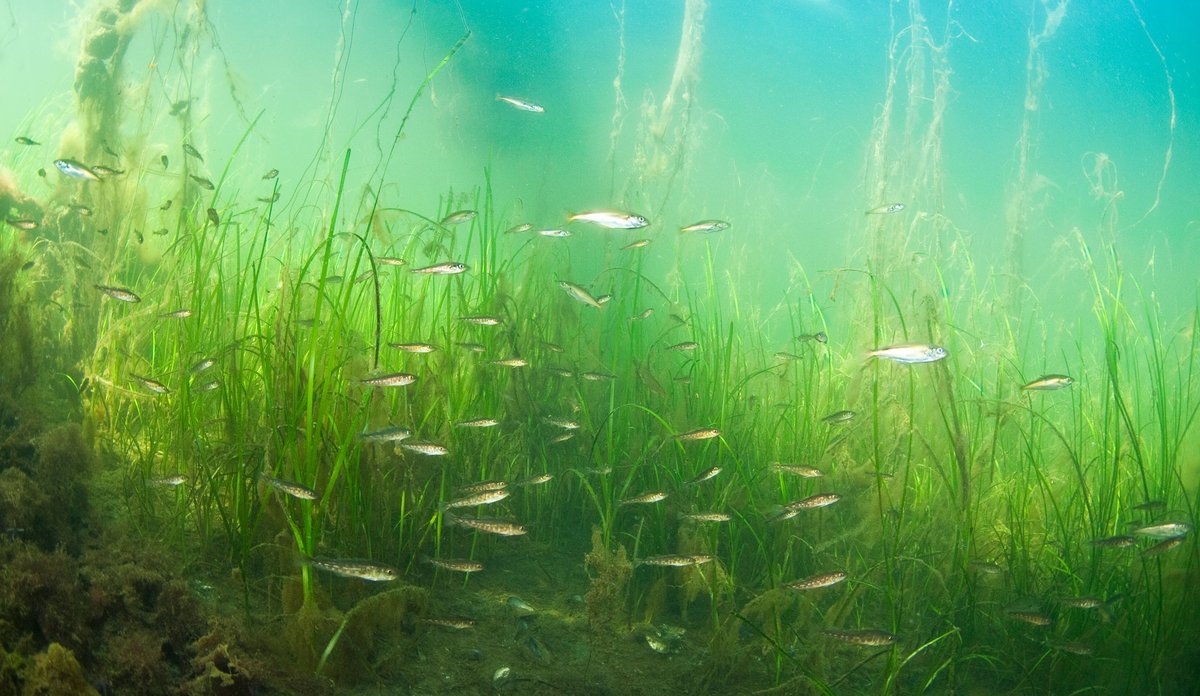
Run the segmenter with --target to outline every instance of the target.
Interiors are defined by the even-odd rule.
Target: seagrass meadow
[[[1200,694],[1200,557],[1196,545],[1199,398],[1200,124],[1196,9],[1173,2],[1035,0],[989,9],[928,0],[723,2],[717,0],[536,2],[91,0],[8,6],[0,63],[8,88],[0,112],[0,218],[0,694]]]

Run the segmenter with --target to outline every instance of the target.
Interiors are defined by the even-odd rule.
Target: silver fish
[[[674,436],[674,439],[678,441],[692,441],[705,440],[715,438],[721,436],[721,430],[714,428],[703,428],[687,432]]]
[[[1162,539],[1166,539],[1185,536],[1191,531],[1192,527],[1188,523],[1174,522],[1156,525],[1143,527],[1133,530],[1132,534],[1136,535]]]
[[[602,304],[586,290],[582,287],[576,284],[566,281],[559,281],[557,285],[562,289],[572,298],[579,302],[597,309],[601,308]]]
[[[686,482],[686,485],[694,485],[711,479],[718,475],[722,470],[722,468],[718,466],[714,466],[705,470],[692,479]]]
[[[381,442],[402,441],[412,436],[412,431],[403,427],[396,426],[362,433],[357,436],[360,441],[367,442]]]
[[[129,377],[136,382],[146,390],[156,394],[170,394],[170,389],[160,382],[136,374],[130,373]]]
[[[732,516],[726,513],[710,512],[694,512],[690,513],[681,513],[679,517],[698,522],[710,522],[719,523],[731,521]]]
[[[390,373],[375,377],[358,380],[362,385],[377,387],[398,387],[410,385],[416,381],[416,376],[408,373]]]
[[[492,418],[479,418],[477,419],[464,420],[455,423],[455,427],[484,428],[494,427],[499,425],[499,420]]]
[[[633,250],[643,248],[651,243],[651,239],[640,239],[626,245],[620,248],[624,251],[627,250]]]
[[[260,479],[268,486],[298,499],[311,501],[318,499],[318,494],[313,490],[303,485],[264,474],[260,474]]]
[[[92,181],[100,181],[101,177],[92,169],[75,160],[64,158],[54,160],[54,163],[61,173],[69,177]]]
[[[945,358],[948,354],[945,348],[929,344],[915,343],[905,343],[872,350],[867,353],[868,357],[876,357],[906,364],[934,362]]]
[[[851,644],[872,647],[881,647],[894,644],[898,638],[894,635],[885,631],[869,629],[865,630],[853,630],[825,629],[820,632],[824,635]]]
[[[519,110],[534,113],[545,113],[544,107],[533,102],[520,98],[496,94],[496,100],[506,103]]]
[[[902,203],[892,203],[878,206],[867,211],[866,214],[891,214],[903,211],[906,207],[906,205]]]
[[[612,210],[596,210],[594,211],[587,211],[571,215],[567,218],[567,222],[586,222],[610,229],[640,229],[649,225],[649,221],[644,216],[627,212]]]
[[[123,302],[136,303],[141,301],[140,297],[128,289],[116,287],[99,285],[93,286],[103,294]]]
[[[484,491],[446,502],[440,507],[444,510],[448,510],[466,507],[473,507],[492,504],[503,500],[509,496],[510,492],[504,488],[499,489]]]
[[[438,349],[435,345],[420,343],[388,343],[389,347],[405,352],[412,353],[422,354],[434,352]]]
[[[500,326],[503,322],[499,318],[485,315],[477,315],[473,316],[465,316],[459,317],[459,320],[463,322],[481,326]]]
[[[420,274],[447,275],[460,274],[470,269],[466,264],[459,262],[444,262],[437,264],[420,268],[410,269],[410,272]]]
[[[322,570],[344,577],[361,579],[371,581],[392,581],[397,579],[398,573],[395,569],[389,566],[371,561],[321,558],[305,558],[305,563]]]
[[[1065,375],[1052,374],[1041,377],[1026,384],[1021,387],[1022,391],[1046,391],[1062,389],[1071,386],[1074,380],[1070,377]]]
[[[403,442],[399,445],[406,450],[416,453],[428,456],[444,456],[449,454],[449,450],[445,446],[431,442]]]
[[[667,493],[660,491],[655,491],[647,493],[621,500],[618,505],[652,504],[659,502],[667,498]]]
[[[435,558],[424,556],[421,560],[425,563],[441,569],[457,572],[468,573],[477,572],[484,569],[484,565],[479,562],[467,559],[453,559]]]
[[[681,228],[680,233],[698,232],[703,233],[712,233],[726,230],[730,228],[730,223],[720,220],[703,220]]]
[[[473,220],[477,217],[477,212],[473,210],[460,210],[451,213],[440,221],[438,225],[447,226],[456,225]]]

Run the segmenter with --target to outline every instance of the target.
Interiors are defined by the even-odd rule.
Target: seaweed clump
[[[612,634],[618,631],[624,615],[623,606],[623,596],[632,573],[632,566],[622,545],[617,544],[615,551],[610,551],[604,543],[600,530],[594,528],[592,536],[592,549],[585,556],[585,564],[589,572],[590,579],[590,587],[584,598],[591,628],[598,634]]]
[[[26,670],[22,696],[99,696],[98,692],[88,681],[81,666],[71,651],[57,643],[51,643],[46,651],[33,657],[30,667]]]

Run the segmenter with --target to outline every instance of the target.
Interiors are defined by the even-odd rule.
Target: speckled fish
[[[449,226],[458,225],[472,220],[477,217],[477,212],[473,210],[459,210],[449,214],[438,223],[442,226]]]
[[[267,172],[262,176],[262,180],[270,180],[276,178],[279,174],[279,170],[273,168]]]
[[[192,391],[196,393],[205,393],[217,390],[220,386],[219,380],[210,380],[210,381],[197,385],[192,388]]]
[[[504,488],[485,491],[470,495],[443,503],[440,509],[447,510],[469,507],[473,507],[492,504],[503,500],[510,496],[510,492]]]
[[[458,491],[465,494],[472,494],[490,491],[503,490],[508,486],[508,482],[501,480],[489,480],[465,485],[458,487]]]
[[[610,229],[639,229],[649,225],[649,221],[644,216],[627,212],[611,210],[597,210],[595,211],[587,211],[571,215],[567,218],[567,222],[586,222]]]
[[[694,485],[711,479],[721,473],[722,469],[720,466],[713,466],[703,471],[692,479],[687,481],[685,485]]]
[[[61,173],[69,177],[91,181],[101,181],[101,177],[92,169],[75,160],[65,158],[54,160],[54,164]]]
[[[170,389],[160,382],[130,372],[129,377],[147,391],[157,394],[161,394],[165,395],[170,393]]]
[[[635,565],[647,565],[663,567],[684,567],[695,566],[713,561],[715,557],[711,555],[703,554],[670,554],[647,557],[636,562]]]
[[[807,478],[816,478],[825,475],[820,470],[812,466],[776,463],[772,463],[769,468],[774,471]]]
[[[1125,535],[1118,535],[1092,540],[1090,543],[1094,546],[1102,548],[1128,548],[1136,545],[1136,540],[1133,536]]]
[[[494,427],[499,425],[499,421],[494,418],[479,418],[475,419],[470,419],[456,422],[454,427],[479,428],[487,428]]]
[[[262,482],[272,488],[295,498],[303,500],[317,500],[318,494],[312,489],[297,483],[274,477],[264,473],[259,475]]]
[[[1022,391],[1047,391],[1063,389],[1072,385],[1074,380],[1068,375],[1050,374],[1041,377],[1026,384],[1021,387]]]
[[[140,297],[128,289],[110,286],[98,285],[94,285],[95,289],[106,295],[122,302],[137,303],[141,301]]]
[[[519,110],[534,113],[545,113],[544,107],[533,102],[520,98],[496,94],[496,100],[507,104]]]
[[[903,211],[906,207],[906,205],[902,203],[892,203],[878,206],[866,211],[867,215],[876,214],[891,214]]]
[[[547,416],[543,418],[544,422],[555,427],[561,428],[565,430],[576,430],[580,428],[579,423],[573,420],[563,418]]]
[[[530,223],[522,223],[513,226],[506,230],[505,234],[519,234],[531,231],[534,226]]]
[[[654,308],[647,308],[638,314],[631,317],[630,320],[633,321],[638,321],[646,319],[651,316],[654,312]]]
[[[215,186],[212,181],[206,178],[195,175],[188,175],[193,180],[202,188],[210,191],[215,190]]]
[[[699,348],[699,344],[694,341],[685,341],[666,347],[665,351],[681,351],[679,352],[693,351]]]
[[[651,239],[640,239],[621,247],[621,251],[629,250],[633,250],[643,248],[651,243]]]
[[[653,491],[619,501],[619,505],[653,504],[664,500],[668,497],[667,493],[660,491]]]
[[[1060,597],[1057,601],[1063,605],[1072,608],[1088,610],[1099,608],[1105,603],[1100,599],[1096,597],[1085,596],[1083,597]]]
[[[553,474],[547,473],[541,473],[513,483],[512,485],[518,487],[525,487],[545,484],[554,478]]]
[[[726,230],[730,228],[730,223],[720,220],[703,220],[681,228],[679,233],[689,233],[693,232],[704,233],[712,233]]]
[[[357,439],[364,442],[386,442],[401,441],[407,439],[412,436],[412,431],[407,428],[396,426],[362,433],[357,436]]]
[[[847,643],[869,647],[882,647],[894,644],[897,640],[896,636],[886,631],[869,629],[858,630],[825,629],[820,632],[826,636]]]
[[[344,577],[380,582],[392,581],[398,579],[398,572],[392,567],[371,561],[322,558],[305,558],[304,562],[318,569]]]
[[[421,617],[420,622],[430,625],[455,630],[465,630],[473,628],[477,622],[473,619],[462,617]]]
[[[389,347],[405,352],[417,354],[422,354],[435,352],[438,348],[434,345],[422,343],[388,343]]]
[[[384,266],[391,266],[395,267],[407,265],[407,260],[397,257],[381,257],[377,259],[378,264]]]
[[[600,309],[602,305],[589,292],[579,285],[566,281],[558,281],[559,287],[567,293],[572,299],[589,306]]]
[[[550,444],[558,444],[566,442],[570,440],[575,437],[576,432],[568,432],[550,439],[548,442]]]
[[[1056,650],[1082,656],[1089,656],[1093,654],[1095,650],[1091,646],[1081,642],[1072,642],[1053,642],[1047,643],[1047,646]]]
[[[812,334],[804,334],[793,337],[795,341],[802,342],[813,341],[817,343],[826,344],[828,340],[827,335],[823,332],[817,332]]]
[[[1141,555],[1144,557],[1152,557],[1176,548],[1184,542],[1185,538],[1183,535],[1167,538],[1142,551]]]
[[[18,229],[26,231],[32,230],[38,228],[38,223],[36,220],[29,218],[10,218],[5,219],[6,224]]]
[[[1008,610],[1006,613],[1013,619],[1036,626],[1042,627],[1049,626],[1052,622],[1050,617],[1042,613],[1034,611],[1014,610]]]
[[[492,327],[501,325],[503,322],[497,317],[485,315],[474,315],[472,316],[463,316],[458,318],[461,322],[482,326],[487,326]]]
[[[216,363],[215,359],[209,358],[205,358],[192,365],[189,369],[189,374],[198,374],[213,367]]]
[[[564,238],[571,237],[572,233],[568,230],[557,228],[549,228],[545,229],[538,229],[537,234],[544,237],[553,238]]]
[[[800,510],[821,508],[833,505],[841,499],[841,495],[834,493],[820,493],[805,498],[801,500],[790,503],[785,506],[788,510]]]
[[[1190,532],[1192,528],[1188,523],[1171,522],[1152,526],[1141,527],[1132,531],[1133,535],[1165,539],[1184,536]]]
[[[785,584],[784,587],[796,590],[807,590],[828,587],[846,580],[848,576],[846,572],[842,571],[834,571],[813,575],[804,579]]]
[[[399,445],[404,449],[419,454],[427,456],[444,456],[449,454],[449,450],[445,446],[432,442],[403,442]]]
[[[358,380],[359,383],[367,386],[378,387],[400,387],[413,384],[416,380],[416,376],[408,373],[391,373],[369,378]]]
[[[721,523],[730,521],[733,517],[729,514],[716,512],[693,512],[689,513],[681,513],[680,518],[698,522],[704,522]]]
[[[187,482],[187,477],[181,474],[175,474],[152,479],[148,482],[152,485],[162,487],[177,487]]]
[[[463,273],[468,270],[468,266],[460,262],[444,262],[425,267],[409,269],[412,273],[432,275],[451,275]]]
[[[518,357],[511,357],[513,358],[499,359],[489,361],[489,364],[496,366],[512,368],[518,368],[528,366],[528,360]]]
[[[204,158],[199,151],[188,143],[183,143],[182,149],[185,154],[192,157],[197,158],[200,162],[204,162]]]
[[[528,530],[525,526],[514,521],[494,518],[469,518],[446,515],[446,519],[450,524],[501,536],[518,536],[526,534]]]
[[[842,410],[829,414],[821,419],[824,423],[831,424],[843,424],[852,421],[857,415],[856,411],[846,410]]]
[[[948,353],[945,348],[929,344],[915,343],[905,343],[877,349],[868,352],[866,356],[881,358],[904,364],[926,363],[938,361],[946,357]]]
[[[714,428],[703,428],[690,431],[674,436],[675,441],[695,441],[706,440],[719,437],[721,434],[721,430]]]
[[[465,351],[476,353],[482,353],[486,351],[486,347],[481,344],[472,342],[460,342],[456,344]]]
[[[596,371],[587,371],[579,374],[580,378],[589,381],[597,382],[604,381],[611,381],[616,379],[616,375],[611,373]]]

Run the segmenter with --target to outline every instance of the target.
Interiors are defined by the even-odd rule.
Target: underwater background
[[[0,694],[516,693],[521,694],[1200,693],[1197,515],[1200,125],[1196,4],[1123,0],[971,3],[902,1],[439,2],[92,0],[4,4],[0,17],[0,133],[0,381]]]

